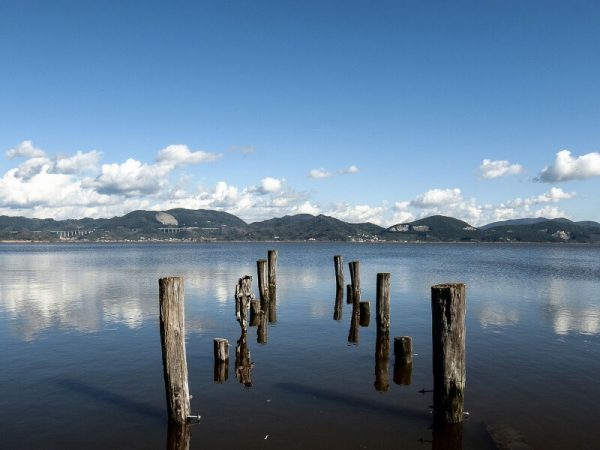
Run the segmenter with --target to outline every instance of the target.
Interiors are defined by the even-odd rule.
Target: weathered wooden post
[[[390,321],[390,273],[377,273],[376,303],[376,324],[377,328],[376,333],[375,372],[376,376],[375,385],[376,390],[381,391],[385,391],[389,390],[388,373],[389,349],[390,343],[389,335]]]
[[[276,281],[277,263],[278,254],[277,250],[268,250],[268,276],[269,298],[269,322],[275,323],[277,319],[276,317],[277,285]]]
[[[389,337],[384,335],[377,335],[376,340],[375,363],[375,379],[374,386],[377,391],[386,392],[389,388],[388,364],[389,362]]]
[[[354,303],[360,303],[361,299],[360,280],[360,266],[359,261],[351,261],[349,265],[351,280],[351,284],[353,300]]]
[[[268,311],[261,311],[258,321],[257,336],[257,343],[262,344],[266,344],[268,339],[268,318],[269,316]]]
[[[213,342],[214,350],[214,381],[218,383],[222,383],[228,380],[229,347],[228,340],[221,338],[214,338]]]
[[[180,424],[186,424],[190,411],[190,402],[185,344],[184,290],[184,282],[182,277],[167,277],[159,279],[159,297],[161,342],[168,415],[168,421]]]
[[[251,300],[250,311],[250,326],[253,327],[258,325],[259,324],[260,316],[262,313],[260,305],[260,300],[256,299],[252,299],[254,300]]]
[[[352,307],[352,311],[350,323],[350,328],[348,338],[348,343],[355,344],[359,344],[359,326],[360,316],[359,307],[357,303],[353,303]]]
[[[239,279],[237,286],[236,284],[235,296],[236,318],[240,325],[243,333],[247,332],[248,322],[248,312],[251,301],[254,299],[251,290],[252,276],[247,275]]]
[[[408,336],[394,337],[394,353],[395,357],[394,370],[394,383],[401,385],[410,385],[412,377],[413,356],[412,343],[412,338]]]
[[[334,258],[334,262],[336,281],[336,291],[342,291],[343,293],[344,287],[343,263],[343,257],[340,255],[336,255]]]
[[[360,322],[359,322],[361,327],[368,327],[370,323],[370,302],[368,301],[361,301],[359,304],[359,314]]]
[[[431,290],[432,320],[434,399],[434,417],[446,423],[458,423],[463,421],[464,403],[464,394],[466,378],[465,351],[465,312],[466,308],[465,285],[461,283],[454,284],[443,284],[432,286]]]
[[[261,309],[264,313],[268,311],[269,296],[268,283],[268,260],[262,259],[257,261],[257,266],[258,284],[259,296],[261,305]]]
[[[387,335],[389,339],[390,320],[390,273],[378,273],[377,276],[376,301],[377,329],[377,335]]]
[[[342,316],[343,298],[343,291],[337,290],[336,293],[336,298],[335,302],[334,309],[333,319],[337,321],[341,320]]]

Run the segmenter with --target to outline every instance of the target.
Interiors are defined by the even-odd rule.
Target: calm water
[[[431,360],[430,285],[461,280],[467,284],[467,385],[465,409],[471,413],[463,428],[463,448],[494,448],[486,427],[504,430],[538,449],[600,448],[600,380],[600,247],[551,245],[433,245],[307,244],[0,245],[0,354],[0,448],[33,448],[165,448],[167,429],[158,320],[158,277],[181,274],[185,279],[188,370],[193,412],[203,417],[193,429],[190,448],[438,448],[443,442],[432,432],[431,394],[417,392],[432,387]],[[277,322],[268,329],[268,344],[256,343],[256,328],[249,329],[248,342],[253,363],[251,388],[235,380],[234,355],[240,329],[235,319],[233,293],[238,277],[255,273],[255,260],[265,258],[269,247],[279,250]],[[388,367],[389,389],[385,392],[375,390],[375,285],[377,272],[391,272],[391,336],[412,335],[415,354],[411,385],[398,385],[393,382],[393,354]],[[343,254],[348,280],[347,261],[361,260],[363,300],[372,300],[372,326],[359,329],[359,345],[348,345],[351,306],[344,304],[342,321],[334,321],[335,282],[332,256]],[[213,380],[212,339],[226,337],[232,346],[228,381],[217,385]]]

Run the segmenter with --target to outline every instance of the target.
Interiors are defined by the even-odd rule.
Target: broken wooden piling
[[[162,354],[167,403],[168,421],[183,425],[187,423],[187,419],[190,414],[190,402],[185,344],[184,292],[184,282],[182,277],[168,277],[159,279],[159,293],[160,327]]]
[[[229,348],[228,339],[218,338],[214,338],[213,342],[214,352],[214,381],[218,383],[222,383],[228,380]]]
[[[236,318],[240,325],[243,333],[247,332],[248,322],[248,314],[250,303],[254,298],[251,292],[251,288],[252,276],[246,275],[238,280],[235,291],[235,298]]]
[[[461,283],[453,284],[439,284],[431,287],[433,359],[434,395],[434,417],[446,423],[458,423],[463,421],[465,384],[466,380],[465,349],[465,285]]]
[[[360,303],[361,299],[360,280],[360,265],[359,261],[353,261],[349,263],[349,267],[351,279],[352,298],[354,303]]]
[[[258,325],[259,324],[260,316],[262,313],[260,305],[260,300],[256,299],[252,299],[251,301],[250,310],[250,326],[253,327]]]
[[[377,332],[378,334],[384,334],[389,336],[390,322],[390,273],[378,273],[377,276],[376,299],[376,310]]]
[[[334,306],[334,310],[333,319],[337,321],[341,320],[342,316],[343,298],[343,291],[337,290],[336,293],[336,298]]]
[[[265,258],[257,261],[257,270],[258,284],[259,296],[261,305],[261,309],[263,312],[268,311],[269,294],[268,285],[268,262]]]

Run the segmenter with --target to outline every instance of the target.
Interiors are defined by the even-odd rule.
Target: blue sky
[[[139,208],[161,210],[177,207],[222,209],[250,221],[304,212],[328,214],[352,222],[371,221],[387,226],[441,212],[477,225],[501,219],[535,216],[565,216],[575,220],[600,220],[600,13],[600,5],[590,1],[266,1],[11,1],[0,2],[0,214],[63,218],[115,216]]]

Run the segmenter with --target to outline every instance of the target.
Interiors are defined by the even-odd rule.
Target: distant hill
[[[562,218],[555,219],[533,218],[496,222],[478,228],[455,218],[438,215],[425,218],[413,222],[397,224],[386,229],[371,223],[349,223],[329,216],[301,214],[266,220],[248,224],[234,215],[222,211],[206,210],[192,210],[179,208],[165,211],[153,211],[137,210],[124,215],[111,218],[95,219],[90,218],[63,220],[0,216],[0,240],[56,241],[61,240],[83,240],[96,241],[129,240],[133,241],[160,240],[227,241],[233,240],[252,241],[388,241],[411,242],[575,242],[579,243],[600,242],[600,224],[592,221],[575,222]]]
[[[351,240],[372,239],[380,234],[384,229],[376,225],[370,223],[352,224],[324,215],[315,216],[307,214],[299,214],[291,216],[285,216],[281,218],[276,218],[250,224],[248,238],[260,240],[270,240],[274,239],[291,240],[345,241]]]
[[[466,222],[450,217],[436,215],[408,223],[395,225],[386,229],[382,236],[385,240],[420,241],[459,241],[464,242],[481,240],[481,231],[477,228],[472,226]]]

